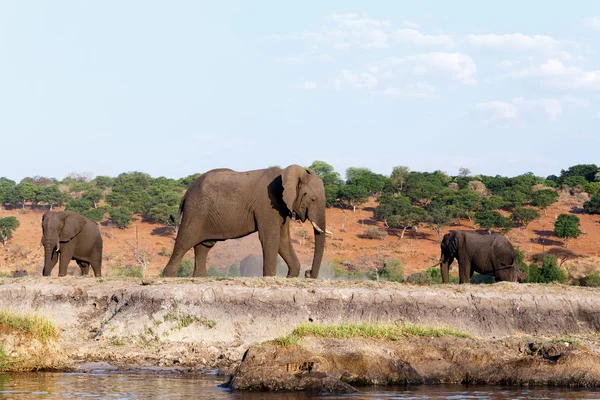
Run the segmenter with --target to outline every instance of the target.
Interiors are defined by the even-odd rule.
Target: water
[[[217,386],[227,379],[220,376],[210,375],[143,372],[119,372],[103,371],[82,373],[45,373],[0,374],[0,398],[5,399],[113,399],[117,400],[132,399],[203,399],[226,400],[240,399],[247,400],[272,399],[291,400],[314,399],[334,400],[343,399],[389,400],[396,399],[551,399],[600,399],[600,391],[582,390],[573,390],[558,388],[513,388],[486,386],[436,385],[406,387],[375,387],[359,388],[359,392],[351,395],[324,395],[300,393],[235,392]]]

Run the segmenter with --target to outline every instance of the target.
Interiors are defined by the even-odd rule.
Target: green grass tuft
[[[0,371],[4,371],[5,370],[9,367],[10,363],[10,357],[7,355],[5,350],[4,347],[0,346]]]
[[[325,326],[310,324],[303,324],[297,327],[291,334],[286,337],[278,338],[277,343],[286,343],[295,339],[296,343],[299,338],[305,336],[315,336],[327,338],[339,338],[344,339],[348,338],[361,337],[377,339],[396,340],[409,336],[420,336],[433,337],[452,336],[462,338],[470,338],[469,334],[447,327],[427,327],[413,324],[393,325],[383,325],[363,323],[361,324],[344,324],[332,326]]]
[[[6,311],[0,311],[0,327],[7,327],[25,334],[31,335],[43,342],[47,342],[49,340],[57,337],[58,332],[54,325],[47,319],[38,315],[20,315]]]
[[[298,343],[299,337],[293,334],[285,336],[283,336],[276,339],[275,340],[276,344],[282,347],[284,347],[288,346],[295,345]]]
[[[203,317],[198,317],[193,315],[187,314],[180,314],[173,312],[168,312],[164,317],[165,322],[171,321],[177,323],[175,329],[179,329],[184,328],[189,326],[195,322],[199,323],[210,329],[214,328],[216,325],[216,321],[207,319]]]

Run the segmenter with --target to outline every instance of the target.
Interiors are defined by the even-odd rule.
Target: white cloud
[[[317,60],[323,62],[328,63],[334,60],[333,59],[329,54],[319,54],[321,55],[317,56]]]
[[[561,96],[560,101],[565,104],[571,105],[576,107],[583,108],[587,107],[591,104],[587,98],[583,98],[570,95],[563,95],[565,96]]]
[[[504,60],[497,64],[497,68],[505,70],[510,69],[520,63],[519,62],[519,61]]]
[[[335,87],[339,90],[345,87],[348,87],[356,89],[369,89],[374,88],[377,84],[378,80],[373,74],[369,73],[354,73],[349,70],[343,70],[341,75],[333,79],[332,81]]]
[[[520,33],[515,33],[511,34],[484,34],[480,35],[472,34],[467,35],[465,42],[470,45],[476,48],[495,50],[499,50],[537,52],[547,55],[565,60],[583,59],[583,57],[576,57],[564,49],[579,47],[578,43],[573,42],[556,40],[550,36],[540,35],[535,35],[531,36]]]
[[[515,97],[510,102],[500,101],[493,101],[475,104],[475,110],[488,122],[506,122],[519,125],[522,124],[522,119],[526,117],[534,117],[542,113],[551,121],[555,121],[562,113],[562,106],[559,100],[551,98],[543,98],[536,100],[527,100],[521,97]]]
[[[454,47],[454,41],[451,36],[442,34],[438,35],[431,35],[423,34],[417,30],[418,25],[409,21],[404,21],[400,24],[404,27],[397,30],[390,21],[370,18],[353,13],[347,13],[341,14],[333,13],[326,18],[323,26],[319,31],[272,35],[268,38],[275,40],[296,40],[310,43],[310,48],[314,51],[320,48],[331,48],[339,50],[349,50],[353,48],[372,49],[384,49],[395,43],[404,44],[408,43],[418,46],[441,46],[449,48]]]
[[[402,23],[403,26],[413,29],[416,29],[420,27],[419,24],[407,20],[403,20]]]
[[[595,118],[600,119],[600,112],[596,112],[595,114]]]
[[[280,57],[275,59],[276,62],[287,64],[304,64],[308,62],[308,60],[306,56],[289,56],[287,57]]]
[[[517,120],[518,116],[518,110],[517,106],[511,103],[500,101],[490,101],[492,102],[480,103],[476,104],[475,109],[480,112],[486,116],[488,121],[501,120]]]
[[[584,22],[586,26],[594,30],[596,30],[600,31],[600,16],[591,16],[593,17],[586,18]]]
[[[503,76],[502,78],[508,78],[517,80],[524,79],[539,79],[544,85],[557,88],[587,91],[600,91],[600,70],[586,71],[578,67],[567,67],[560,60],[552,59],[540,65],[533,65],[518,71]]]
[[[381,63],[382,67],[390,68],[402,66],[409,66],[415,75],[440,75],[449,77],[464,84],[475,84],[476,80],[473,77],[477,69],[472,57],[459,53],[453,53],[436,52],[432,53],[426,53],[399,58],[388,58]]]
[[[378,91],[372,91],[371,93],[375,94],[379,94],[389,98],[415,98],[419,99],[432,98],[440,98],[435,87],[427,83],[422,82],[418,82],[405,85],[405,87],[401,89],[394,87],[387,87],[386,89]]]
[[[316,82],[312,81],[306,81],[301,84],[297,85],[297,87],[303,90],[316,90],[318,86],[318,85]]]
[[[452,37],[447,35],[425,35],[414,29],[398,29],[394,34],[394,41],[401,43],[407,43],[412,44],[418,46],[434,46],[436,45],[451,48],[454,46],[454,41]]]

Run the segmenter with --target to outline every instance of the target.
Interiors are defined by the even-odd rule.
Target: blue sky
[[[244,170],[325,160],[343,175],[347,167],[364,167],[388,175],[394,166],[403,165],[419,171],[441,170],[455,175],[462,166],[476,173],[513,176],[530,171],[543,177],[578,163],[599,163],[600,81],[600,2],[521,1],[494,2],[473,1],[364,2],[352,1],[258,2],[58,1],[8,1],[0,3],[0,128],[2,161],[0,175],[16,180],[40,174],[60,179],[72,172],[114,176],[132,170],[175,178],[220,167]]]

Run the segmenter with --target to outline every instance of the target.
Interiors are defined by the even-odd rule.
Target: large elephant
[[[449,283],[449,268],[455,258],[459,262],[459,283],[469,283],[474,272],[494,276],[497,281],[523,281],[526,277],[524,273],[515,266],[516,253],[512,245],[503,235],[497,233],[487,234],[482,234],[476,231],[453,230],[445,235],[441,243],[441,256],[439,262],[443,283]]]
[[[263,276],[263,261],[261,256],[254,254],[250,254],[242,259],[240,263],[240,277],[254,277]]]
[[[59,276],[66,276],[69,262],[75,259],[81,270],[83,275],[87,275],[91,266],[96,277],[101,277],[102,252],[103,244],[101,235],[97,224],[75,212],[67,211],[58,212],[48,211],[42,216],[42,227],[43,231],[42,242],[45,253],[43,276],[50,276],[52,270],[60,258],[59,271]]]
[[[326,201],[323,181],[314,173],[296,164],[283,169],[277,167],[243,172],[238,172],[228,169],[219,169],[208,171],[192,183],[182,199],[180,211],[183,215],[170,260],[163,271],[163,276],[174,277],[182,258],[190,248],[194,247],[195,259],[194,276],[207,276],[206,264],[207,254],[217,241],[242,237],[257,231],[263,252],[263,276],[274,276],[276,272],[277,254],[281,255],[288,267],[288,277],[298,277],[300,270],[300,263],[291,243],[290,230],[290,223],[293,213],[303,222],[308,219],[312,222],[315,238],[315,244],[312,269],[306,272],[306,277],[317,278],[325,247],[326,223],[325,209]]]

